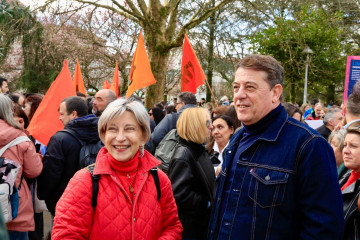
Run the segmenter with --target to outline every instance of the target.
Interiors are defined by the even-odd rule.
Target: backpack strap
[[[18,137],[14,139],[7,144],[2,148],[0,150],[0,156],[2,156],[5,151],[9,148],[18,144],[23,143],[21,142],[32,141],[26,136],[21,136],[19,137]]]
[[[158,170],[155,166],[155,168],[152,168],[150,171],[151,175],[153,176],[157,192],[157,199],[159,202],[160,197],[161,199],[161,194],[160,183],[158,175]]]
[[[99,188],[98,183],[100,179],[100,175],[94,175],[93,170],[94,172],[95,164],[96,163],[89,165],[85,168],[90,172],[92,180],[92,206],[94,211],[97,204],[97,199]]]
[[[64,132],[67,133],[77,140],[80,144],[82,148],[85,144],[85,142],[80,139],[75,132],[76,131],[74,131],[70,129],[65,128],[65,129],[60,130],[60,132]]]
[[[21,143],[23,142],[32,141],[26,136],[19,136],[10,142],[2,148],[0,150],[0,156],[9,148],[16,145]],[[23,179],[24,177],[22,173],[20,180],[20,183],[18,187],[18,191],[20,191],[22,184]],[[6,168],[5,172],[6,176],[11,170],[12,168],[9,164]],[[6,158],[1,157],[0,160],[0,166],[2,166],[5,159]]]

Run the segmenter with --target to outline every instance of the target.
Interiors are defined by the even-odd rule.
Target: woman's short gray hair
[[[101,115],[98,122],[98,130],[100,139],[104,144],[104,138],[108,123],[114,119],[114,118],[119,117],[126,111],[132,112],[134,115],[143,132],[146,142],[150,139],[151,132],[150,127],[150,119],[148,114],[143,104],[139,102],[132,99],[119,98],[108,105]]]
[[[330,135],[328,139],[329,144],[331,144],[331,142],[333,139],[337,139],[339,140],[338,144],[339,145],[334,147],[339,147],[340,151],[342,152],[342,151],[344,147],[344,141],[346,133],[346,130],[342,129],[338,130],[334,130]]]
[[[7,96],[2,93],[0,93],[0,119],[2,119],[9,124],[9,125],[18,129],[21,129],[20,125],[17,122],[14,118],[13,113],[13,111],[12,100]]]

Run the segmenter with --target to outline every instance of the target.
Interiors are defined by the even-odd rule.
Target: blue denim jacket
[[[229,198],[223,216],[219,216],[222,192],[232,159],[236,152],[239,140],[243,134],[243,129],[234,135],[224,153],[224,161],[221,173],[217,179],[217,188],[213,205],[208,235],[209,239],[230,239],[243,240],[257,239],[261,240],[274,239],[317,239],[322,240],[341,239],[343,234],[344,222],[342,198],[338,182],[335,160],[333,150],[326,140],[315,131],[288,116],[284,108],[280,114],[262,134],[259,139],[242,153],[237,161],[234,178],[231,186]]]

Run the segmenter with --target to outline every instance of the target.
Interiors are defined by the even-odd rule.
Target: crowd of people
[[[360,238],[360,81],[356,83],[344,106],[330,105],[326,106],[317,99],[312,99],[310,104],[299,105],[283,101],[284,70],[280,63],[271,56],[250,55],[240,60],[236,67],[232,97],[222,97],[219,104],[206,103],[204,98],[198,102],[195,95],[189,92],[179,93],[170,104],[161,102],[148,109],[144,107],[143,102],[135,96],[128,98],[117,97],[110,89],[99,90],[92,98],[81,94],[63,99],[59,106],[59,119],[65,128],[53,135],[46,146],[29,134],[26,129],[43,98],[40,94],[24,94],[15,91],[10,93],[7,80],[0,77],[0,149],[18,136],[28,136],[31,141],[21,143],[6,150],[3,157],[16,161],[21,167],[15,182],[15,187],[21,185],[18,216],[6,224],[6,232],[0,210],[0,235],[4,239],[34,240],[51,239],[208,239],[340,239],[348,240]],[[44,221],[42,212],[36,210],[39,201],[43,201],[51,215],[51,231],[49,236],[44,236]],[[169,146],[167,163],[161,158],[156,158],[160,146]],[[95,156],[87,156],[87,164],[83,165],[84,149],[91,148],[96,149]]]

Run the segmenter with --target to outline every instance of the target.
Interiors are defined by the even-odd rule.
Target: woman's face
[[[145,138],[142,130],[135,117],[133,113],[126,110],[121,116],[114,119],[108,123],[107,128],[105,134],[105,146],[110,154],[114,157],[117,161],[124,162],[131,160],[135,155],[139,149],[140,146],[145,144]]]
[[[154,120],[154,118],[153,113],[151,108],[148,113],[150,118],[150,119]]]
[[[25,123],[23,118],[14,116],[14,119],[19,123],[23,130],[25,127]]]
[[[225,146],[228,142],[231,136],[234,132],[234,129],[229,127],[226,122],[226,121],[220,118],[217,118],[213,123],[213,127],[212,136],[213,136],[215,141],[218,145]]]
[[[23,109],[25,113],[27,116],[28,118],[30,113],[31,107],[31,103],[30,102],[26,102],[25,104],[25,108]]]
[[[343,158],[345,166],[350,169],[357,171],[360,171],[360,135],[353,133],[347,133],[345,137],[343,153]]]
[[[343,156],[339,146],[340,146],[340,141],[339,139],[334,137],[331,141],[330,144],[332,146],[335,156],[336,161],[336,165],[339,166],[342,162],[343,164]]]

